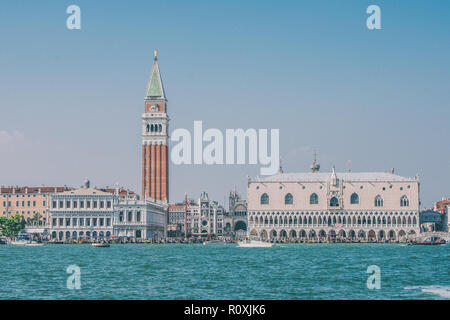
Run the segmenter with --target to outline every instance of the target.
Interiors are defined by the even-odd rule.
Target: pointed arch
[[[359,204],[359,195],[357,193],[353,193],[351,196],[350,201],[351,204]]]
[[[267,193],[263,193],[265,194],[262,194],[260,200],[260,204],[265,205],[265,204],[269,204],[269,195],[268,197]]]
[[[315,193],[314,193],[310,195],[310,204],[318,204],[319,198],[317,194]]]
[[[285,195],[285,204],[293,204],[293,197],[291,193],[289,193]]]

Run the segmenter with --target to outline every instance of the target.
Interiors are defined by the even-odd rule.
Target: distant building
[[[113,193],[103,191],[90,187],[90,182],[86,179],[84,186],[78,189],[55,194],[51,196],[51,219],[50,230],[51,238],[61,240],[85,238],[106,238],[112,236],[113,228],[114,209],[118,202],[118,197]]]
[[[373,241],[386,239],[395,240],[404,240],[408,237],[419,233],[419,182],[417,177],[407,178],[391,173],[376,172],[356,173],[351,172],[337,173],[333,167],[332,172],[324,173],[319,172],[318,163],[314,162],[310,173],[283,173],[281,169],[278,174],[267,177],[248,179],[248,205],[249,235],[258,235],[264,238],[285,238],[324,239],[349,238]]]
[[[434,211],[437,211],[441,213],[445,213],[446,208],[450,205],[450,198],[445,198],[445,197],[440,201],[436,202],[434,206]]]
[[[446,231],[446,227],[444,224],[444,216],[446,215],[439,212],[431,210],[427,210],[425,211],[420,212],[419,219],[420,231],[422,232],[445,231]]]
[[[49,220],[49,207],[50,195],[55,194],[72,189],[65,186],[53,187],[47,187],[43,186],[39,187],[29,187],[25,186],[23,187],[0,187],[0,216],[7,217],[17,214],[21,215],[28,225],[32,223],[39,225],[46,225]]]
[[[50,200],[50,212],[51,216],[50,229],[51,238],[61,240],[88,238],[86,239],[108,238],[112,236],[120,236],[141,239],[161,239],[165,236],[167,204],[160,201],[140,201],[133,192],[119,188],[111,189],[99,189],[90,187],[90,183],[87,179],[81,188],[51,195]],[[125,197],[133,200],[119,200]]]
[[[119,201],[132,200],[138,200],[140,199],[139,195],[132,191],[124,188],[120,188],[116,187],[114,188],[110,188],[106,187],[108,188],[100,188],[99,190],[106,192],[108,192],[116,195],[117,196],[118,196]]]
[[[113,224],[113,235],[121,237],[129,237],[138,239],[155,240],[159,240],[165,237],[167,204],[161,201],[151,202],[153,201],[133,200],[122,200],[124,201],[119,201],[116,207]]]
[[[248,224],[247,213],[247,201],[243,199],[239,193],[235,190],[229,194],[229,211],[225,214],[224,219],[224,235],[235,235],[239,237],[237,238],[242,238],[246,237]]]
[[[177,203],[175,204],[170,204],[168,210],[168,216],[167,237],[184,237],[185,230],[184,226],[185,222],[185,203]],[[192,200],[190,203],[190,207],[195,205]]]
[[[223,235],[223,222],[225,211],[223,207],[216,201],[210,200],[207,192],[202,192],[197,202],[190,200],[187,205],[187,233],[188,237],[221,236]],[[174,209],[172,209],[172,213],[175,213]],[[183,222],[183,229],[184,227],[184,220]]]

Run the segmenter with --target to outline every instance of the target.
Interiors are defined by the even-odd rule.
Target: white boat
[[[269,242],[261,241],[263,240],[259,240],[249,239],[251,240],[238,241],[238,243],[237,243],[239,247],[271,247],[275,244]]]
[[[24,245],[27,246],[38,247],[46,245],[44,244],[46,243],[35,242],[37,241],[32,241]]]
[[[20,239],[18,240],[14,240],[9,243],[9,244],[19,246],[24,246],[28,244],[29,242],[28,240]]]
[[[95,247],[110,247],[110,244],[105,242],[103,243],[92,243],[92,246]]]
[[[224,240],[212,240],[208,241],[204,241],[203,244],[204,245],[222,245],[226,244],[226,241]]]
[[[32,241],[21,239],[13,241],[10,242],[11,245],[22,246],[42,246],[46,245],[44,243],[40,243],[35,241]]]

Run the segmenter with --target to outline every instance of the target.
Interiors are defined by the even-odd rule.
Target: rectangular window
[[[100,208],[104,208],[104,201],[100,201]]]
[[[100,226],[104,226],[104,218],[99,218],[99,224]]]
[[[107,218],[106,221],[106,225],[109,226],[111,225],[111,218]]]
[[[93,201],[93,208],[97,208],[97,201]]]
[[[63,208],[64,204],[63,201],[59,201],[59,208]]]
[[[139,210],[136,214],[136,219],[139,223],[141,220],[141,213]]]
[[[111,201],[107,201],[107,208],[111,208]]]
[[[86,208],[90,208],[90,204],[91,205],[90,201],[86,201]]]
[[[30,207],[30,201],[27,201],[27,207]]]
[[[84,208],[84,201],[80,201],[80,208]]]
[[[36,205],[36,201],[33,201],[33,207],[37,206]]]
[[[56,201],[52,201],[52,208],[56,208],[57,206],[57,202]]]
[[[52,220],[52,226],[56,226],[57,224],[57,220],[58,219],[54,218]]]
[[[77,208],[78,206],[78,202],[77,201],[73,201],[73,208]]]
[[[70,218],[66,218],[66,226],[70,226]]]
[[[93,219],[92,224],[93,226],[97,226],[97,218],[93,218],[92,221]]]
[[[84,226],[84,219],[83,218],[79,218],[79,224],[80,226]]]
[[[62,223],[64,223],[64,219],[62,218],[60,218],[59,221],[59,226],[61,226],[61,228],[64,224]]]
[[[71,202],[70,201],[66,201],[66,208],[70,208],[71,206]]]
[[[46,205],[46,201],[44,199],[43,204],[44,208]]]
[[[90,226],[90,218],[86,218],[86,226]]]
[[[72,224],[73,226],[77,226],[77,218],[73,218],[72,220]]]

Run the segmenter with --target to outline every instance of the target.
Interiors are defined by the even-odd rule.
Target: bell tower
[[[145,199],[159,200],[167,203],[169,199],[168,146],[168,126],[169,118],[167,114],[167,102],[161,77],[157,57],[158,53],[155,49],[153,65],[144,101],[145,105],[145,111],[142,116],[142,197]]]

